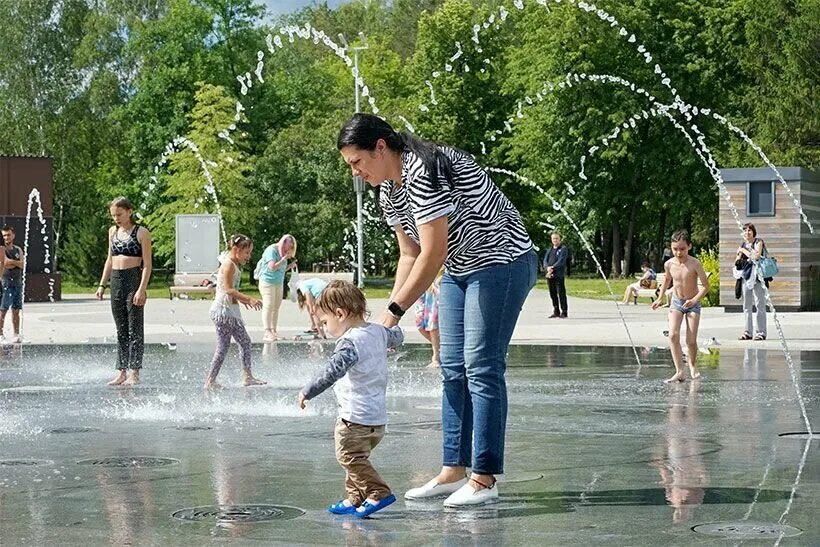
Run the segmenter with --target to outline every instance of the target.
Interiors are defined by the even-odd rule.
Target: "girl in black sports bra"
[[[143,318],[147,287],[152,271],[151,236],[147,229],[134,223],[132,219],[133,208],[129,200],[120,196],[110,203],[110,212],[115,224],[109,231],[109,253],[96,295],[102,301],[107,281],[111,281],[111,307],[117,331],[118,345],[118,375],[108,385],[133,385],[139,383],[139,374],[142,364],[144,349],[144,337]]]
[[[111,256],[142,257],[142,246],[138,239],[138,234],[140,226],[135,224],[127,239],[118,239],[119,229],[115,230],[111,243]]]

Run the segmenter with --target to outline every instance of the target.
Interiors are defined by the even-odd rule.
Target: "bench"
[[[658,294],[660,289],[663,285],[665,278],[665,273],[657,274],[656,285],[650,288],[640,288],[636,291],[636,295],[634,297],[634,302],[637,306],[638,298],[645,297],[652,299],[653,301],[658,298]],[[702,289],[703,286],[699,278],[697,283],[698,289]],[[711,277],[711,272],[706,272],[707,280]]]
[[[206,273],[178,273],[174,275],[174,285],[169,286],[169,299],[172,299],[176,295],[184,294],[188,296],[195,295],[205,295],[209,297],[213,296],[215,292],[215,285],[207,286],[201,285],[205,279],[215,283],[215,278],[212,272]]]
[[[653,301],[657,298],[659,290],[663,283],[665,278],[665,273],[657,274],[657,276],[654,285],[649,288],[639,288],[636,292],[634,298],[634,303],[636,306],[638,302],[638,298],[645,297],[652,299]]]

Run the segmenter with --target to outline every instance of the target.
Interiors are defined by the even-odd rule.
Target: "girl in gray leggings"
[[[245,386],[266,384],[267,383],[254,377],[251,372],[251,343],[239,307],[240,302],[247,308],[260,310],[262,306],[261,301],[244,294],[238,290],[242,268],[250,259],[253,249],[253,243],[249,237],[239,234],[230,237],[229,250],[222,263],[218,272],[214,302],[210,309],[210,315],[216,327],[217,339],[216,348],[205,384],[206,389],[221,388],[216,380],[227,353],[232,337],[237,341],[242,361],[242,370],[243,382]]]

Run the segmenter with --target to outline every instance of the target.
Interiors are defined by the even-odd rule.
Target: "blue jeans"
[[[452,275],[447,271],[442,278],[439,299],[439,323],[441,342],[440,358],[443,381],[442,416],[443,446],[443,466],[472,467],[472,472],[480,474],[503,474],[504,445],[507,410],[507,393],[505,380],[507,348],[526,296],[536,282],[537,254],[531,250],[509,264],[494,266],[463,276]]]

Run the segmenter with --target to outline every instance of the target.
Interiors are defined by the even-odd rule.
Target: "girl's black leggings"
[[[111,308],[117,331],[118,345],[118,357],[117,370],[124,370],[129,369],[136,370],[141,369],[144,351],[144,323],[143,318],[144,306],[137,306],[133,304],[133,298],[140,284],[143,268],[135,267],[122,270],[113,270],[111,277]]]

